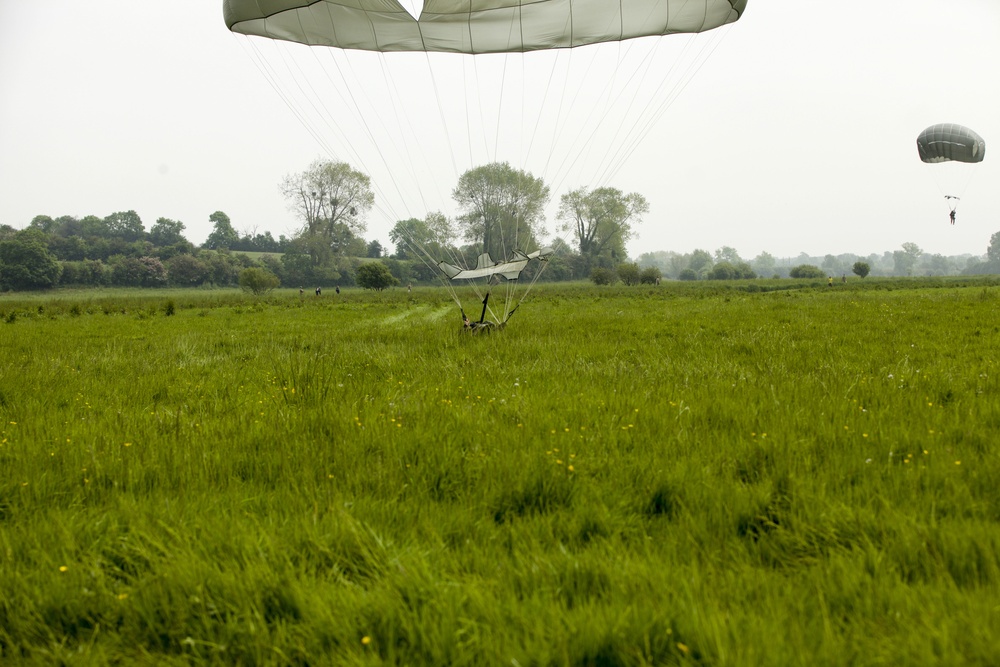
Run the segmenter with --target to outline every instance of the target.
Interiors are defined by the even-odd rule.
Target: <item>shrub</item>
[[[617,267],[616,272],[619,279],[627,286],[631,286],[639,284],[640,280],[640,270],[638,264],[634,263],[623,263]]]
[[[804,264],[792,268],[789,272],[789,276],[792,278],[823,278],[825,274],[822,269],[813,265]]]
[[[358,285],[365,289],[369,289],[380,291],[388,287],[399,284],[399,282],[391,273],[388,267],[382,261],[375,261],[362,264],[356,269],[355,279]]]
[[[277,276],[265,269],[259,268],[247,268],[239,273],[239,284],[242,289],[255,295],[260,296],[269,292],[280,285],[280,281]]]
[[[590,278],[593,283],[597,285],[609,285],[615,282],[616,276],[611,270],[602,267],[598,267],[591,270]]]
[[[640,275],[640,284],[657,284],[662,276],[660,269],[657,267],[649,267],[642,269]]]
[[[868,263],[862,261],[858,261],[854,263],[852,268],[852,272],[862,278],[865,278],[870,272],[870,267]]]
[[[693,281],[698,280],[698,275],[695,270],[690,268],[686,268],[679,273],[678,279],[684,281]]]

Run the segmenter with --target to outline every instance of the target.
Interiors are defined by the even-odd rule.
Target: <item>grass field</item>
[[[806,285],[761,280],[750,293],[735,285],[675,284],[644,288],[539,285],[505,331],[489,336],[462,335],[455,307],[443,291],[428,288],[301,298],[291,290],[260,300],[226,291],[65,292],[0,298],[0,664],[479,665],[1000,665],[1000,287],[995,282],[935,280]]]

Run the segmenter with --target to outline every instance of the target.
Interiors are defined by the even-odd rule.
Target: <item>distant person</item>
[[[832,276],[829,276],[828,279],[828,286],[832,287],[833,285],[833,280]]]
[[[304,295],[304,290],[301,286],[299,291],[300,297]]]
[[[953,226],[954,225],[956,221],[956,209],[955,211],[954,209],[950,211],[950,222]]]
[[[337,286],[335,286],[335,290],[336,294],[340,295],[340,290],[339,285]]]
[[[408,292],[408,293],[412,292],[412,284],[408,284],[407,288]]]
[[[846,275],[847,274],[843,274],[842,277],[842,283],[846,283],[847,282]]]
[[[321,294],[321,287],[317,287],[315,290],[315,294],[316,296],[320,296]]]

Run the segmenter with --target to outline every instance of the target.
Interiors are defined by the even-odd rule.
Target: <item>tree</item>
[[[714,258],[716,262],[728,262],[734,266],[742,262],[744,262],[736,250],[729,246],[724,246],[716,251]]]
[[[852,267],[852,272],[863,279],[870,273],[870,266],[867,262],[861,261],[856,261]]]
[[[189,254],[180,254],[170,259],[166,265],[168,279],[171,284],[182,286],[196,286],[202,284],[208,276],[209,269],[202,261]]]
[[[61,271],[61,266],[55,257],[47,250],[45,233],[35,228],[29,228],[18,233],[14,236],[0,242],[0,287],[7,289],[40,289],[49,288],[57,284]]]
[[[619,279],[627,286],[632,286],[640,283],[640,269],[638,263],[621,263],[616,268],[616,272]]]
[[[633,236],[633,226],[639,224],[650,208],[646,199],[638,193],[625,194],[617,188],[603,187],[590,191],[585,187],[563,194],[557,218],[560,222],[559,229],[573,233],[580,254],[593,263],[597,263],[604,253],[613,249],[614,253],[607,254],[623,256],[625,243]]]
[[[209,216],[209,221],[214,224],[213,230],[209,235],[202,247],[213,250],[226,249],[232,248],[239,242],[239,236],[234,228],[228,215],[221,211],[217,211]]]
[[[335,234],[338,225],[342,225],[353,234],[363,233],[366,228],[365,217],[375,203],[369,177],[362,172],[355,170],[346,162],[336,162],[318,159],[312,163],[306,171],[285,176],[280,186],[281,192],[289,203],[290,208],[303,222],[302,235],[317,235],[328,239]]]
[[[792,268],[789,272],[789,277],[800,279],[823,278],[825,273],[818,266],[807,264],[802,264]]]
[[[367,244],[367,250],[366,257],[369,258],[378,259],[382,257],[384,253],[383,245],[377,240],[374,240]]]
[[[149,233],[149,237],[154,246],[161,247],[173,245],[185,241],[183,234],[185,226],[182,222],[160,217],[151,228]]]
[[[640,277],[640,282],[643,284],[658,284],[662,276],[660,268],[655,266],[650,266],[641,270]]]
[[[988,261],[1000,264],[1000,232],[996,232],[991,236],[989,245],[986,252]]]
[[[464,172],[452,196],[463,211],[457,221],[463,228],[464,237],[498,260],[506,257],[514,249],[525,249],[536,244],[536,237],[540,234],[545,205],[549,199],[549,189],[542,180],[524,171],[515,169],[505,162],[484,165]]]
[[[739,273],[734,265],[730,262],[726,260],[722,260],[713,265],[712,269],[708,273],[706,277],[710,280],[732,280],[739,277]]]
[[[775,274],[776,264],[775,258],[769,253],[764,251],[752,260],[751,265],[757,274],[763,276],[770,276]]]
[[[593,283],[597,285],[609,285],[615,282],[617,275],[612,271],[604,267],[596,267],[591,271],[590,278]]]
[[[912,275],[913,268],[923,251],[919,247],[917,244],[910,242],[902,243],[902,251],[893,251],[894,269],[894,274],[901,276],[907,276]]]
[[[691,254],[687,267],[695,272],[698,277],[708,272],[712,265],[712,257],[706,250],[696,249]]]
[[[355,279],[357,284],[362,288],[380,291],[386,288],[399,284],[399,282],[391,273],[388,267],[383,263],[378,261],[361,264],[357,269]]]
[[[242,270],[239,275],[239,283],[241,288],[245,291],[250,292],[256,296],[260,296],[268,293],[280,285],[280,281],[278,277],[266,269],[261,268],[251,267]]]
[[[445,251],[453,242],[455,233],[451,222],[441,212],[431,212],[422,220],[414,218],[397,222],[390,232],[390,239],[395,245],[395,258],[400,259],[416,259],[425,260],[424,254],[429,254],[433,257],[443,258]]]
[[[104,221],[110,236],[120,238],[127,242],[132,242],[142,240],[145,235],[145,230],[142,222],[137,213],[133,210],[113,213],[105,218]]]

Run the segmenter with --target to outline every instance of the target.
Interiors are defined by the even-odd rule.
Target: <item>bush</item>
[[[678,279],[684,281],[693,281],[698,280],[698,275],[695,270],[690,268],[686,268],[679,273]]]
[[[388,267],[382,261],[375,261],[362,264],[356,269],[355,279],[357,284],[364,289],[369,289],[380,291],[386,288],[399,284],[399,282],[391,273]]]
[[[852,268],[852,272],[862,278],[865,278],[870,272],[870,267],[868,263],[862,261],[858,261],[854,263]]]
[[[710,280],[732,280],[737,278],[739,274],[738,273],[736,267],[727,261],[720,261],[711,268],[706,277]]]
[[[647,267],[642,270],[640,274],[640,284],[657,284],[662,276],[660,269],[657,267]]]
[[[634,263],[623,263],[618,266],[616,270],[619,279],[627,286],[631,286],[639,284],[640,280],[640,270],[638,264]]]
[[[825,274],[822,269],[813,265],[804,264],[792,268],[789,272],[789,277],[794,278],[802,279],[805,278],[823,278]]]
[[[593,283],[597,285],[609,285],[615,283],[616,275],[610,270],[602,267],[598,267],[591,270],[590,278]]]
[[[280,285],[280,281],[278,277],[266,269],[258,268],[247,268],[239,273],[239,283],[241,288],[245,291],[250,292],[256,296],[260,296],[265,294],[276,288]]]

